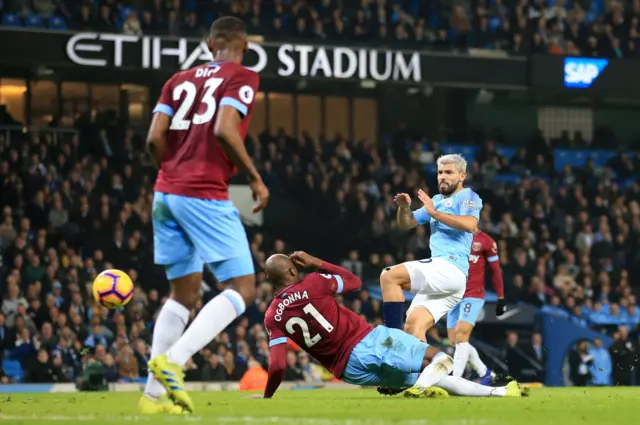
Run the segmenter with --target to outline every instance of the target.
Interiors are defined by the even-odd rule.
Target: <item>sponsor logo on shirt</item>
[[[477,202],[469,200],[465,200],[462,204],[462,209],[479,209],[479,206]]]

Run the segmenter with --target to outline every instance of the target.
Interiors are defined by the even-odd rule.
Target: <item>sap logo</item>
[[[564,85],[568,88],[589,88],[592,84],[605,68],[608,64],[608,60],[606,59],[578,58],[564,58]]]

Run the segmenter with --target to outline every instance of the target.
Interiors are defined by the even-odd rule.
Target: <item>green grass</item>
[[[196,414],[188,417],[154,416],[139,416],[135,407],[140,393],[86,393],[18,394],[0,397],[0,423],[15,425],[23,424],[56,425],[84,423],[91,424],[117,424],[140,423],[154,425],[166,423],[193,422],[206,424],[253,425],[273,424],[296,425],[372,425],[393,424],[416,425],[420,424],[465,425],[535,425],[638,424],[638,388],[570,388],[564,389],[532,389],[530,398],[487,398],[411,399],[379,396],[375,390],[349,390],[339,391],[319,390],[278,392],[273,400],[247,399],[247,393],[233,392],[201,392],[192,394],[197,408]]]

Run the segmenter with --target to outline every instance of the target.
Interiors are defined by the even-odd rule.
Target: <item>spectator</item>
[[[138,362],[130,345],[126,344],[118,351],[115,361],[118,371],[118,375],[120,378],[124,378],[132,382],[136,380],[139,376],[139,369]]]
[[[607,349],[603,347],[603,341],[599,338],[594,338],[593,347],[589,348],[589,353],[593,358],[593,364],[591,370],[592,384],[596,386],[607,386],[611,385],[612,363],[611,357]]]
[[[227,378],[227,372],[224,367],[220,362],[218,355],[212,354],[209,358],[202,371],[202,381],[225,381]]]
[[[286,361],[287,365],[286,366],[284,380],[287,381],[304,381],[304,375],[302,369],[298,365],[296,354],[292,351],[288,351],[287,354]]]
[[[141,36],[143,33],[141,27],[140,21],[139,21],[136,12],[130,12],[125,19],[123,26],[123,31],[125,34]]]
[[[614,334],[614,343],[609,347],[609,351],[613,367],[612,377],[614,386],[620,386],[631,385],[632,381],[632,370],[637,364],[638,360],[636,355],[637,351],[636,345],[628,338],[628,331],[625,326],[621,326],[618,331]]]
[[[56,366],[50,362],[48,353],[46,349],[40,349],[37,353],[37,357],[29,367],[28,382],[37,383],[46,383],[63,382],[64,380],[63,376],[58,366]]]
[[[591,371],[594,360],[594,356],[590,354],[587,341],[583,340],[578,343],[576,349],[571,352],[569,356],[570,374],[570,378],[575,386],[586,386],[590,381],[592,377]]]

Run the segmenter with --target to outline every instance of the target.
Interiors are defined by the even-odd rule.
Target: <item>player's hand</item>
[[[411,198],[408,194],[404,193],[399,193],[401,194],[397,194],[394,198],[394,202],[400,207],[408,208],[411,204]]]
[[[506,312],[507,308],[504,298],[499,298],[496,305],[496,315],[497,317],[501,316]]]
[[[253,196],[253,200],[257,202],[252,208],[252,212],[256,213],[263,210],[267,205],[270,194],[268,189],[261,178],[250,182],[249,185],[252,191]]]
[[[418,196],[424,207],[426,211],[429,215],[433,215],[436,212],[434,203],[430,196],[425,192],[421,189],[419,189],[418,192]]]
[[[290,257],[295,265],[304,268],[317,268],[322,264],[322,260],[321,260],[302,251],[295,251]]]

